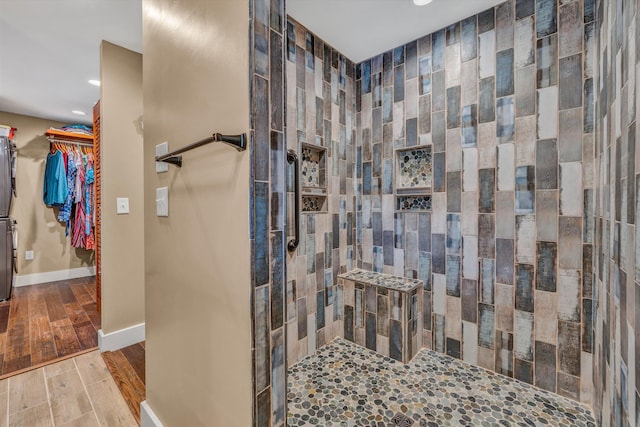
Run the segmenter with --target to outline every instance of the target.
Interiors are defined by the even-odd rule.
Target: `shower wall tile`
[[[358,124],[355,134],[353,188],[355,217],[356,265],[425,280],[425,305],[422,322],[423,345],[554,391],[561,386],[564,394],[587,402],[590,395],[580,381],[586,371],[581,364],[584,334],[597,328],[598,323],[583,312],[590,302],[596,307],[594,289],[599,279],[589,261],[597,262],[615,252],[596,252],[596,243],[604,241],[589,213],[605,208],[607,198],[594,195],[601,183],[595,172],[603,162],[596,160],[600,147],[594,129],[601,118],[593,106],[605,94],[612,108],[628,112],[625,124],[635,121],[635,92],[610,85],[598,90],[593,61],[596,55],[595,17],[589,0],[511,0],[451,26],[361,63],[361,68],[371,75],[356,74],[354,123]],[[392,166],[385,175],[385,159],[394,159],[394,151],[416,145],[432,146],[431,212],[396,211],[399,182]],[[562,340],[575,336],[557,328],[560,321],[578,327],[578,371],[575,370],[575,351],[561,361],[557,353]],[[635,192],[635,187],[620,186],[619,207],[631,212],[628,201]],[[378,67],[382,72],[381,106],[376,108],[373,95]],[[628,154],[628,136],[609,127],[606,141],[619,139]],[[630,169],[628,157],[620,156],[621,179],[625,179]],[[618,237],[616,253],[621,254],[635,246]],[[627,64],[638,57],[620,56],[619,64]],[[381,174],[377,174],[376,148],[380,154]],[[428,225],[417,215],[429,215]],[[398,194],[402,198],[423,196]],[[617,227],[609,226],[612,237]],[[619,73],[623,81],[629,73]]]
[[[287,341],[297,342],[299,351],[287,360],[288,367],[334,338],[336,330],[362,338],[364,344],[371,344],[374,337],[340,325],[344,323],[343,317],[350,316],[352,321],[371,322],[370,318],[360,310],[345,311],[341,296],[343,292],[337,282],[337,276],[356,264],[354,242],[357,224],[354,180],[361,185],[366,181],[366,193],[380,195],[383,171],[382,130],[390,103],[381,78],[382,64],[378,61],[368,61],[359,68],[366,99],[360,101],[360,108],[370,114],[362,133],[366,135],[367,143],[361,155],[355,155],[357,130],[355,65],[299,23],[290,18],[287,22],[289,48],[292,43],[305,59],[303,68],[289,58],[283,64],[288,77],[295,76],[296,92],[287,91],[287,110],[302,111],[301,118],[295,120],[287,113],[287,129],[295,129],[295,139],[290,138],[291,132],[287,133],[286,147],[302,153],[302,142],[308,147],[318,146],[321,153],[324,148],[324,178],[327,194],[326,213],[302,214],[300,244],[297,250],[287,254],[287,281],[296,281],[297,312],[288,313],[288,324],[297,324],[297,337],[287,333]],[[370,262],[381,268],[385,260],[383,248],[384,240],[382,211],[369,209],[367,213],[371,233],[364,233],[378,249],[371,250]],[[353,162],[359,178],[353,180],[353,167],[347,167],[346,160]],[[293,237],[293,227],[287,227],[287,238]],[[294,194],[291,187],[287,199],[294,201]],[[362,173],[364,163],[366,171]]]

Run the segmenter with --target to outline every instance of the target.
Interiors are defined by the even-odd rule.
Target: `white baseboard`
[[[101,328],[98,332],[98,344],[100,352],[113,351],[132,345],[145,340],[145,323],[141,323],[120,330],[105,334]]]
[[[146,401],[141,402],[140,407],[140,420],[141,422],[140,427],[163,427],[163,425],[157,416],[149,405]]]
[[[84,277],[95,276],[95,266],[88,267],[84,267],[40,273],[21,275],[15,275],[14,287],[19,287],[64,280],[79,278]]]

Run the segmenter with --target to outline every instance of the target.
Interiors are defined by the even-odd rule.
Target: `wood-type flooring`
[[[0,303],[0,379],[21,372],[97,348],[97,332],[100,328],[100,315],[96,309],[96,290],[94,277],[90,277],[15,288],[10,300]]]
[[[140,422],[140,403],[145,400],[146,393],[145,384],[145,343],[141,342],[112,352],[107,352],[101,353],[104,361],[130,410],[137,422]]]

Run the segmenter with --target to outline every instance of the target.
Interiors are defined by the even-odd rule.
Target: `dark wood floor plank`
[[[49,317],[50,322],[55,322],[67,318],[66,311],[65,312],[61,296],[58,292],[52,292],[46,296],[46,301],[47,309]]]
[[[87,290],[84,284],[74,284],[70,286],[70,288],[74,295],[78,303],[82,306],[93,303],[95,302]]]
[[[32,365],[38,364],[58,358],[53,332],[45,312],[45,315],[35,316],[30,319],[30,338],[31,360]]]
[[[7,331],[9,318],[10,309],[10,305],[8,305],[0,307],[0,333],[3,333]]]
[[[77,323],[73,324],[73,327],[80,345],[81,350],[89,349],[98,345],[97,336],[97,332],[95,328],[91,322],[88,320],[83,323]]]
[[[77,302],[73,303],[63,304],[67,315],[72,324],[78,324],[88,322],[90,322],[90,319],[83,307],[78,303]]]
[[[3,365],[2,375],[19,370],[28,368],[32,366],[30,354],[24,356],[9,360],[5,359],[4,358]]]
[[[123,354],[127,361],[135,371],[138,376],[143,384],[146,383],[145,374],[145,350],[143,346],[138,343],[121,349],[122,354]]]
[[[145,398],[145,385],[143,384],[120,351],[101,353],[110,372],[135,419],[139,424],[140,420],[140,404]]]
[[[54,335],[56,348],[59,356],[64,356],[75,353],[80,351],[80,345],[73,327],[69,319],[62,319],[51,323]]]
[[[85,311],[87,315],[97,330],[101,328],[101,317],[99,313],[97,312],[96,308],[95,303],[91,303],[93,304],[89,304],[82,306]]]
[[[96,302],[97,295],[96,292],[96,286],[94,281],[92,284],[84,284],[85,288],[91,297],[94,302]]]
[[[15,288],[11,299],[0,303],[0,374],[4,375],[56,360],[97,346],[97,331],[100,326],[100,317],[96,310],[94,299],[89,290],[95,283],[95,278],[82,278],[70,280]]]
[[[60,284],[57,288],[59,294],[60,294],[63,304],[65,304],[77,302],[75,295],[68,284]]]

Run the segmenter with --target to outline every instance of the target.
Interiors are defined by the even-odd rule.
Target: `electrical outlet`
[[[29,251],[25,251],[25,259],[28,260],[33,260],[34,258],[34,251],[30,250]]]
[[[117,198],[117,214],[128,214],[129,212],[129,199],[127,198]]]

